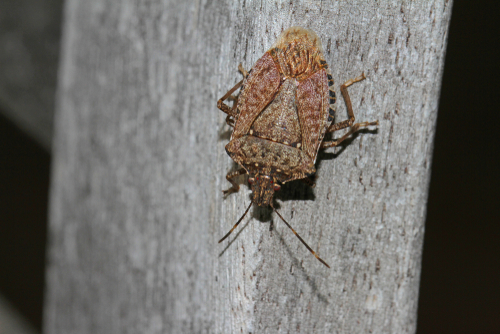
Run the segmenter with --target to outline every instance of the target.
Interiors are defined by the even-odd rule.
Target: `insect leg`
[[[366,122],[358,123],[354,124],[348,132],[340,138],[334,141],[325,141],[321,144],[320,148],[324,148],[333,147],[338,145],[346,139],[352,134],[359,130],[360,128],[369,126],[374,125],[378,125],[378,121],[373,121],[375,122]]]
[[[271,206],[276,213],[281,219],[291,230],[304,245],[319,261],[329,268],[331,267],[324,261],[318,255],[300,236],[289,224],[271,204]]]
[[[232,187],[228,189],[223,191],[224,195],[226,195],[230,194],[234,192],[238,192],[239,190],[239,185],[235,182],[234,178],[240,175],[246,174],[247,173],[245,169],[240,169],[232,172],[230,172],[226,175],[226,179],[232,184]]]
[[[244,69],[241,63],[240,63],[238,67],[238,69],[243,75],[245,79],[247,78],[249,73]]]
[[[332,125],[328,128],[327,133],[332,132],[352,126],[354,124],[355,118],[352,108],[352,104],[347,89],[347,87],[351,86],[353,83],[361,81],[366,78],[363,72],[362,74],[354,79],[351,79],[344,83],[340,88],[346,104],[348,113],[349,119]]]
[[[301,181],[312,188],[315,188],[316,185],[315,182],[310,179],[310,178],[307,177],[299,180]]]
[[[360,128],[372,125],[378,125],[378,121],[358,123],[354,124],[355,118],[350,97],[346,88],[350,86],[354,83],[366,79],[365,75],[363,72],[361,75],[344,83],[340,88],[346,104],[348,113],[349,119],[332,125],[327,129],[327,133],[337,131],[349,127],[351,127],[350,131],[349,131],[343,136],[341,138],[334,141],[326,141],[321,144],[321,148],[324,148],[336,146],[339,144]]]
[[[243,82],[243,80],[242,80],[238,83],[231,89],[221,98],[219,99],[217,103],[217,107],[222,111],[228,115],[226,119],[226,123],[231,126],[234,127],[234,118],[237,114],[236,107],[236,100],[233,106],[233,108],[229,108],[223,101],[224,101],[230,97],[232,93],[242,86]]]

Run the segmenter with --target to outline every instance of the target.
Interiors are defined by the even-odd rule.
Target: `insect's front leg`
[[[246,174],[247,173],[245,169],[240,169],[232,172],[230,172],[226,175],[226,179],[232,184],[232,187],[228,189],[223,191],[224,195],[226,195],[230,194],[234,192],[238,192],[239,190],[239,185],[235,182],[234,178],[240,175]]]
[[[340,88],[346,104],[348,113],[349,119],[332,125],[328,128],[327,133],[337,131],[348,127],[352,127],[345,135],[338,139],[334,141],[326,141],[322,143],[320,147],[323,148],[333,147],[338,145],[350,136],[361,128],[373,125],[378,125],[378,121],[368,122],[363,122],[354,124],[355,118],[350,97],[348,93],[347,87],[351,86],[353,83],[361,81],[367,78],[363,72],[361,75],[344,83]]]

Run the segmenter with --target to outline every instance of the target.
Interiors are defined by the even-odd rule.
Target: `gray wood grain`
[[[240,2],[107,0],[67,1],[62,70],[59,89],[50,212],[50,244],[45,321],[45,333],[415,333],[424,222],[435,124],[452,1],[349,1]],[[309,189],[300,183],[290,183],[277,198],[281,213],[332,268],[324,268],[274,214],[254,208],[228,242],[216,243],[239,218],[250,201],[248,186],[224,200],[221,192],[230,186],[224,175],[235,166],[223,150],[230,132],[215,102],[242,77],[236,69],[240,61],[248,70],[283,30],[296,24],[313,29],[320,37],[337,86],[364,71],[368,79],[349,88],[358,121],[380,120],[378,131],[363,131],[339,149],[330,149],[319,156],[317,188]],[[347,118],[345,106],[339,98],[337,121]]]

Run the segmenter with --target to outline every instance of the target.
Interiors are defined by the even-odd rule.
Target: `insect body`
[[[240,65],[240,70],[245,78],[218,101],[218,107],[228,115],[226,119],[227,124],[234,127],[230,141],[226,146],[226,153],[243,168],[229,173],[226,177],[233,187],[223,192],[227,194],[240,190],[234,179],[238,175],[249,174],[249,180],[252,190],[252,201],[243,215],[234,226],[219,242],[223,241],[237,227],[248,211],[252,203],[262,206],[270,206],[316,258],[329,267],[302,239],[274,208],[273,203],[274,192],[280,190],[280,184],[299,179],[305,179],[316,171],[314,165],[319,149],[336,146],[360,128],[372,125],[378,125],[378,121],[353,124],[355,119],[347,89],[353,83],[365,79],[364,74],[357,78],[347,82],[340,87],[348,109],[349,119],[332,125],[336,96],[332,86],[334,82],[322,53],[321,44],[318,37],[313,31],[298,27],[292,27],[283,32],[273,46],[256,63],[248,74]],[[351,128],[345,135],[335,141],[322,141],[326,133],[336,131],[347,127]],[[238,87],[242,87],[240,94],[232,109],[223,103]]]

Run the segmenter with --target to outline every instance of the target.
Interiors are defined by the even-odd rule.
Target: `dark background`
[[[500,36],[500,7],[497,1],[454,1],[436,133],[426,226],[418,317],[418,334],[500,333],[500,215],[498,211],[500,182],[500,56],[498,51]],[[0,269],[0,294],[4,295],[37,329],[41,330],[44,279],[45,247],[47,236],[47,213],[50,167],[50,155],[11,123],[0,115]]]

